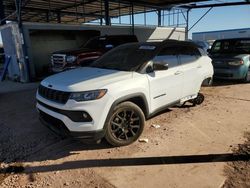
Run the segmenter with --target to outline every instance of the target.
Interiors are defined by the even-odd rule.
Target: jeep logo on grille
[[[48,87],[52,88],[53,87],[50,83],[48,86]]]

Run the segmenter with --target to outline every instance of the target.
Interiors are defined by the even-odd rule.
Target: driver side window
[[[177,55],[176,55],[177,53],[177,49],[175,49],[179,47],[167,47],[161,50],[160,52],[153,60],[154,65],[160,64],[161,65],[166,65],[166,64],[168,65],[168,69],[175,67],[179,65]]]

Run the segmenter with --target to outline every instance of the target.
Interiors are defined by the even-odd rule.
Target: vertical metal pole
[[[177,17],[177,27],[179,27],[179,15],[180,13],[178,8]]]
[[[158,24],[159,28],[162,24],[161,22],[163,21],[161,21],[162,17],[161,10],[158,10]]]
[[[3,4],[3,0],[0,0],[0,25],[2,25],[6,24],[6,20],[4,20],[5,18],[5,9]]]
[[[119,24],[121,24],[121,5],[119,0]]]
[[[100,1],[101,5],[101,12],[100,25],[103,25],[103,1],[102,0]]]
[[[61,23],[61,14],[59,10],[57,13],[57,22],[60,23]]]
[[[170,14],[171,14],[169,9],[168,14],[168,26],[170,26]]]
[[[173,27],[175,27],[175,9],[173,9],[173,15],[172,13],[173,17]]]
[[[163,10],[162,17],[162,26],[165,26],[165,10]]]
[[[51,13],[51,5],[50,0],[48,1],[49,5],[49,12],[48,16],[49,14],[48,19],[50,23]],[[52,18],[53,20],[53,17]]]
[[[109,13],[109,0],[104,0],[105,6],[105,21],[106,25],[111,25]]]
[[[84,18],[84,24],[86,22],[85,13],[85,1],[83,0],[82,3],[83,12]]]
[[[134,7],[133,3],[131,3],[132,13],[132,32],[133,36],[135,32],[134,23]]]
[[[29,82],[31,81],[30,70],[29,59],[27,53],[28,55],[27,50],[27,48],[25,44],[25,40],[23,36],[23,30],[22,19],[21,10],[22,0],[15,0],[17,15],[17,19],[20,32],[21,38],[23,54],[24,58],[23,61],[24,67],[24,71],[27,71],[25,75],[27,76],[26,79],[24,77],[23,81],[25,82]],[[19,60],[20,62],[20,59]]]
[[[75,0],[75,8],[76,20],[78,23],[78,12],[77,1]],[[61,22],[61,17],[60,19],[60,24]]]
[[[47,11],[46,14],[46,21],[48,24],[49,20],[49,11]]]
[[[187,17],[186,23],[186,27],[185,36],[185,40],[188,40],[188,36],[189,32],[188,33],[189,29],[189,13],[190,9],[188,9],[187,11],[187,15],[186,19]]]

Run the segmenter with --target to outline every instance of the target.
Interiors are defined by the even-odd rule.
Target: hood
[[[78,55],[82,53],[86,53],[97,52],[100,50],[96,49],[83,48],[79,49],[68,49],[54,52],[53,54],[58,54],[73,55]]]
[[[63,91],[74,92],[92,90],[103,88],[107,85],[112,83],[115,82],[123,80],[132,78],[132,72],[127,72],[107,69],[103,69],[88,67],[82,67],[84,68],[80,68],[68,71],[63,72],[49,77],[43,80],[41,83],[43,86],[48,87],[48,85],[52,85],[52,89]]]

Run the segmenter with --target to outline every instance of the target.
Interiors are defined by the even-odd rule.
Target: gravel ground
[[[250,160],[248,161],[239,161],[228,163],[228,164],[225,168],[225,175],[227,178],[224,185],[223,184],[223,188],[229,188],[233,187],[242,188],[249,188],[250,186]],[[250,157],[250,132],[245,134],[246,140],[247,141],[243,144],[241,144],[237,147],[233,149],[234,153],[238,154],[242,154],[247,155]]]
[[[40,123],[35,108],[35,90],[30,90],[0,94],[0,163],[1,167],[0,174],[0,187],[101,187],[105,188],[116,187],[151,187],[155,186],[176,187],[242,187],[249,185],[249,162],[217,163],[215,158],[199,164],[198,160],[209,158],[206,154],[238,153],[244,148],[248,148],[249,141],[244,144],[245,139],[243,135],[250,131],[250,120],[249,116],[250,108],[250,84],[236,84],[228,82],[211,87],[201,89],[207,99],[202,105],[194,107],[188,106],[181,108],[172,108],[147,121],[147,125],[141,138],[148,138],[148,143],[137,142],[129,146],[114,149],[104,142],[100,144],[87,144],[71,139],[62,139],[58,137]],[[190,164],[182,157],[189,156]],[[151,125],[161,125],[156,129]],[[196,162],[192,157],[199,158]],[[183,161],[183,166],[177,162]],[[242,143],[244,147],[237,147]],[[245,181],[245,185],[240,183]]]

